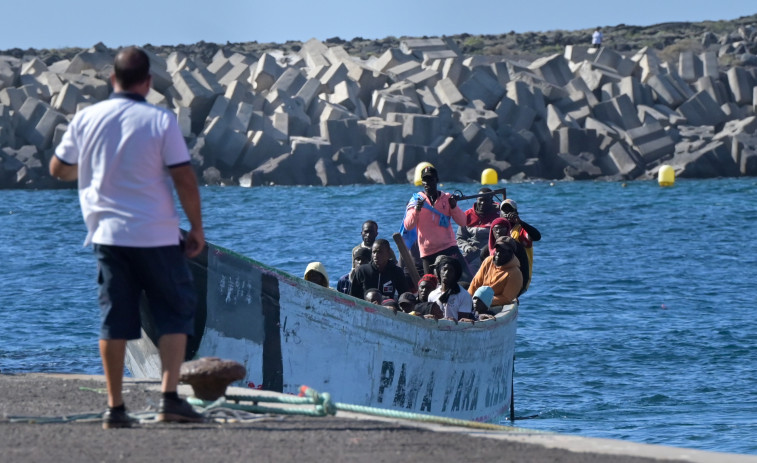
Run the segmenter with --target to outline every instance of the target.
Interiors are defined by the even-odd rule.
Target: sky
[[[281,43],[291,40],[325,39],[337,37],[347,40],[357,37],[372,39],[407,36],[415,37],[461,34],[498,34],[514,32],[585,29],[622,24],[644,26],[665,22],[732,19],[757,13],[757,2],[750,0],[452,0],[187,0],[179,2],[167,0],[132,0],[121,2],[97,0],[28,0],[5,8],[0,35],[0,50],[15,48],[88,48],[100,41],[112,49],[127,45],[168,45],[189,44],[203,41],[224,44],[228,42],[270,42]]]

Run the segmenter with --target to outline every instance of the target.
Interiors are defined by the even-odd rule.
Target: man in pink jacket
[[[456,237],[450,219],[454,220],[459,226],[465,226],[466,222],[465,211],[458,208],[455,200],[451,194],[437,190],[438,178],[437,170],[432,165],[423,169],[421,177],[423,183],[424,191],[414,194],[412,198],[408,203],[403,225],[406,230],[417,229],[417,240],[424,269],[424,273],[433,273],[432,267],[438,255],[445,255],[455,258],[460,262],[463,269],[462,281],[469,281],[473,277],[468,270],[468,266],[457,245]]]

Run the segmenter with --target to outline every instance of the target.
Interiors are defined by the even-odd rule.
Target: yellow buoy
[[[431,167],[435,167],[430,163],[425,161],[418,164],[415,169],[414,178],[414,186],[418,186],[422,185],[422,181],[421,176],[423,169],[430,166]]]
[[[481,185],[489,185],[498,183],[498,175],[496,171],[492,168],[487,168],[482,171],[481,178]]]
[[[664,187],[673,186],[675,182],[675,173],[673,168],[669,165],[662,165],[658,172],[658,184]]]

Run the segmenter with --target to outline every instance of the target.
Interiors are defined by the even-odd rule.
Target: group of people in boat
[[[494,192],[486,187],[480,189],[475,204],[465,211],[458,207],[456,196],[438,189],[438,172],[432,165],[421,171],[423,190],[413,195],[407,205],[402,227],[403,240],[412,258],[406,262],[396,257],[388,241],[378,238],[378,224],[371,219],[363,223],[361,231],[362,242],[352,249],[352,269],[338,279],[336,290],[395,310],[429,318],[468,321],[484,320],[495,316],[504,306],[513,302],[528,289],[531,280],[533,261],[533,242],[542,239],[536,228],[520,219],[516,202],[509,198],[496,203]],[[322,264],[314,261],[306,268],[305,279],[328,287],[328,276]],[[413,272],[409,266],[413,266],[420,277],[416,284]],[[453,228],[452,220],[459,226],[456,233]]]

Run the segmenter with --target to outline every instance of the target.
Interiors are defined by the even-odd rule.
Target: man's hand
[[[457,204],[457,200],[453,197],[451,196],[449,199],[450,210],[455,208]]]
[[[192,227],[185,237],[185,255],[189,258],[193,258],[200,254],[203,249],[205,245],[204,232],[202,228],[197,229]]]
[[[418,200],[415,207],[416,211],[421,211],[425,202],[425,198],[422,197],[418,199]]]

